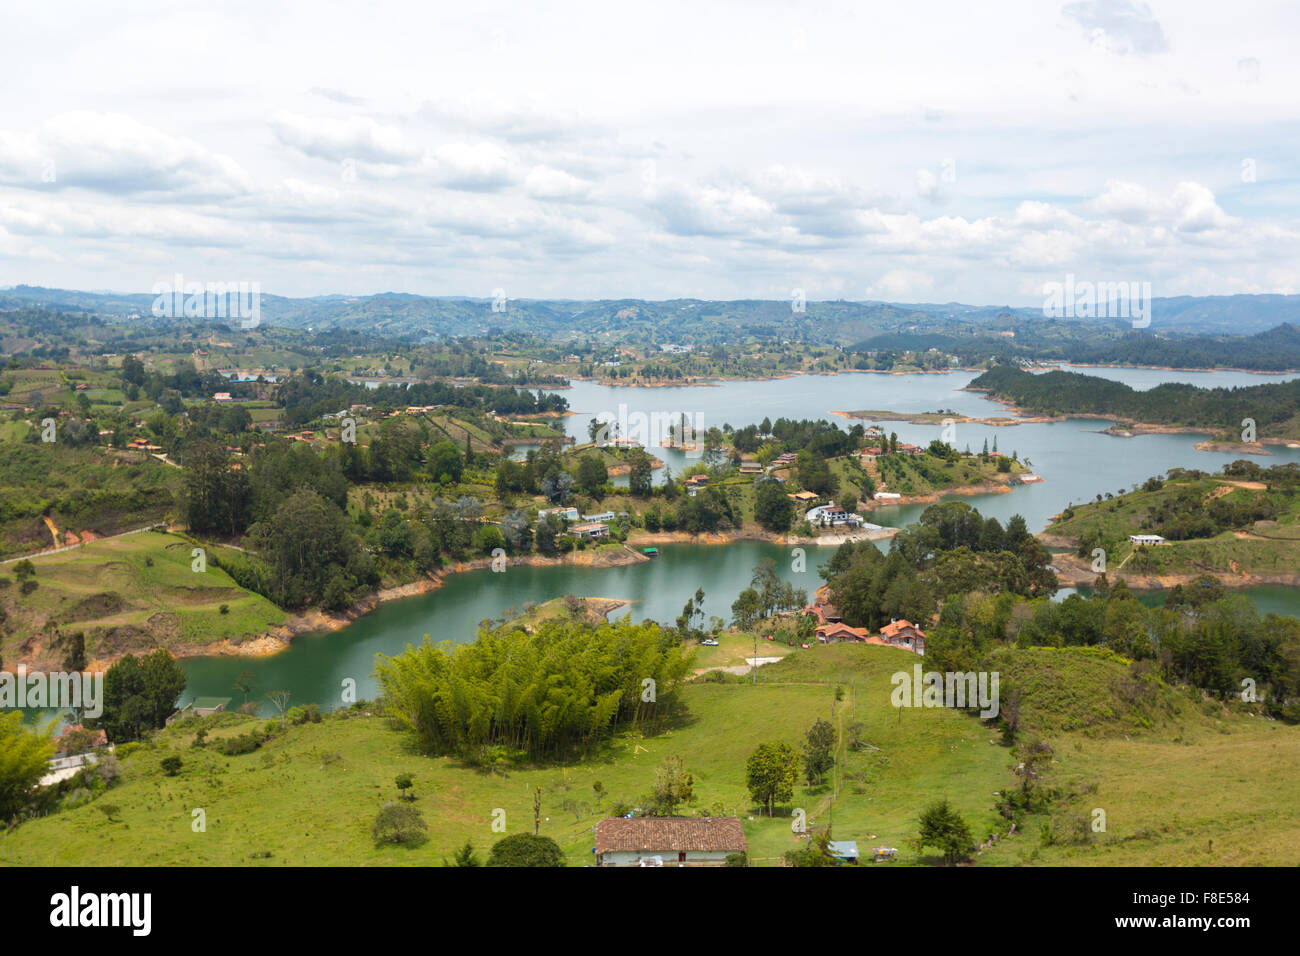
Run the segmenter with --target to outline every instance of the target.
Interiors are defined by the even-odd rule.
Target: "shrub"
[[[116,746],[114,754],[118,760],[124,760],[128,758],[137,750],[145,746],[144,744],[138,741],[133,741]]]
[[[418,809],[410,805],[389,803],[379,811],[372,827],[372,836],[376,844],[392,844],[408,846],[416,846],[427,840],[427,825]]]
[[[212,747],[225,756],[235,756],[255,752],[262,744],[263,738],[256,730],[248,733],[219,739],[213,742]]]
[[[290,708],[285,715],[285,721],[292,725],[299,725],[310,722],[318,723],[322,720],[319,705],[315,703],[307,705],[300,705]]]
[[[563,852],[552,838],[525,833],[508,836],[494,844],[490,852],[486,865],[490,867],[561,867],[565,865]]]
[[[172,755],[162,759],[160,766],[167,776],[172,777],[177,776],[182,767],[183,763],[179,756]]]
[[[112,754],[102,754],[93,768],[94,775],[107,787],[112,785],[121,777],[121,766],[117,757]]]

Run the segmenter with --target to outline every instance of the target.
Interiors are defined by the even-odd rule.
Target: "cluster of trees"
[[[1259,520],[1272,520],[1279,512],[1279,508],[1266,494],[1240,489],[1226,496],[1206,502],[1204,491],[1194,485],[1163,497],[1150,508],[1148,517],[1143,523],[1143,529],[1152,529],[1169,540],[1184,540],[1213,537],[1226,530],[1245,530]]]
[[[742,628],[751,628],[759,621],[779,612],[805,607],[808,601],[806,591],[780,579],[776,572],[776,565],[773,559],[765,558],[754,569],[750,585],[741,591],[731,608],[735,626]]]
[[[759,425],[748,425],[730,432],[731,443],[741,453],[757,453],[764,448],[769,460],[785,452],[807,450],[815,457],[826,458],[839,457],[861,446],[864,430],[862,425],[856,425],[847,432],[841,431],[836,424],[825,420],[793,420],[781,418],[774,423],[765,418]]]
[[[1149,423],[1209,427],[1231,431],[1239,430],[1244,419],[1254,419],[1261,433],[1267,425],[1286,421],[1300,412],[1300,380],[1238,388],[1205,389],[1182,383],[1166,383],[1141,392],[1123,383],[1098,377],[1057,370],[1035,375],[1016,366],[999,365],[972,380],[969,388],[984,390],[1027,411],[1044,414],[1089,413]]]
[[[766,530],[778,533],[788,531],[795,516],[794,504],[789,497],[783,484],[773,480],[755,482],[754,519]]]
[[[543,413],[558,414],[568,410],[568,401],[559,393],[485,385],[458,386],[444,382],[386,385],[372,389],[310,369],[281,383],[276,390],[276,401],[284,410],[282,417],[287,426],[294,427],[347,408],[352,404],[367,404],[387,411],[413,405],[424,406],[446,405],[506,415]]]
[[[1207,575],[1189,587],[1169,590],[1164,606],[1146,607],[1121,583],[1110,586],[1103,574],[1090,596],[1071,595],[1059,603],[1040,598],[1027,602],[1015,595],[952,594],[942,607],[938,623],[928,633],[927,658],[937,670],[977,670],[987,654],[1001,645],[1105,647],[1132,660],[1149,662],[1158,676],[1226,697],[1241,693],[1244,678],[1252,680],[1265,712],[1290,721],[1300,721],[1300,620],[1271,614],[1261,616],[1251,600],[1243,595],[1227,595],[1215,579]]]
[[[892,549],[886,556],[869,541],[844,543],[821,570],[828,583],[834,602],[847,624],[875,629],[898,617],[924,623],[950,595],[976,592],[1030,596],[1055,594],[1056,578],[1048,568],[1050,553],[1028,532],[1023,518],[1014,515],[1004,530],[996,519],[986,519],[964,502],[950,501],[928,507],[918,522],[896,535]]]
[[[542,495],[555,504],[565,503],[575,491],[595,497],[602,496],[609,478],[608,467],[600,453],[590,452],[580,457],[572,470],[566,468],[557,443],[547,442],[537,449],[530,450],[523,462],[505,458],[497,464],[494,489],[500,498],[516,494]]]
[[[176,703],[188,683],[183,667],[166,651],[159,649],[142,658],[127,654],[108,669],[104,677],[103,713],[99,717],[87,720],[87,725],[104,729],[111,743],[121,743],[139,739],[148,732],[162,727],[176,708]]]
[[[481,631],[475,643],[454,646],[425,643],[379,662],[376,672],[392,712],[429,753],[454,753],[469,759],[483,759],[492,751],[550,759],[591,747],[619,727],[644,725],[662,712],[689,668],[676,634],[651,622],[636,624],[626,621],[594,627],[570,620],[552,620],[531,632],[506,628]]]
[[[160,402],[169,390],[187,398],[196,398],[212,394],[217,391],[229,391],[227,381],[215,371],[198,372],[193,362],[187,359],[176,362],[173,373],[169,374],[148,370],[137,355],[129,354],[124,357],[121,372],[127,398],[132,401],[137,400],[142,393],[155,402]]]
[[[274,442],[236,464],[220,445],[200,441],[188,449],[181,500],[190,529],[201,534],[246,535],[254,555],[221,557],[220,564],[240,585],[263,594],[284,608],[319,604],[334,609],[345,608],[356,591],[375,585],[379,579],[374,563],[345,512],[348,483],[336,455],[319,455],[307,446]]]

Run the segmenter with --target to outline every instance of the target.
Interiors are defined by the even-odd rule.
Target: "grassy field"
[[[984,482],[1000,480],[1004,484],[1009,477],[1028,471],[1023,465],[1016,461],[1010,462],[1010,471],[998,473],[996,458],[985,462],[977,456],[950,462],[928,454],[914,457],[896,455],[878,460],[877,465],[886,489],[906,495],[921,495],[938,493],[951,488],[977,486]]]
[[[694,779],[693,813],[734,813],[742,818],[754,865],[776,865],[782,853],[799,845],[790,827],[791,810],[803,807],[812,826],[832,825],[835,838],[900,848],[899,865],[935,862],[911,848],[919,812],[929,801],[946,795],[966,818],[977,841],[1008,826],[995,809],[996,793],[1016,785],[1013,751],[975,717],[947,709],[893,709],[890,674],[911,668],[918,658],[891,648],[836,645],[803,652],[761,669],[757,686],[737,679],[700,680],[683,688],[679,707],[657,733],[621,733],[590,759],[487,774],[452,759],[422,756],[380,716],[335,717],[290,728],[254,753],[233,757],[190,747],[194,727],[178,724],[123,760],[123,781],[94,802],[25,824],[0,839],[0,863],[23,865],[437,865],[468,839],[482,852],[501,835],[490,828],[495,810],[505,811],[506,834],[531,830],[533,790],[543,788],[542,833],[558,840],[572,866],[591,862],[591,828],[617,800],[638,806],[665,757],[679,755]],[[974,859],[980,865],[1067,864],[1300,863],[1300,730],[1198,703],[1168,688],[1157,687],[1150,708],[1111,707],[1091,700],[1095,714],[1079,728],[1050,735],[1055,754],[1045,781],[1059,793],[1051,813],[1107,813],[1107,829],[1082,846],[1044,845],[1038,830],[1049,814],[1028,817],[1017,832]],[[842,748],[835,779],[815,788],[801,786],[772,820],[754,810],[744,784],[744,760],[759,742],[784,740],[797,750],[808,727],[821,716],[843,730],[854,720],[863,725],[861,750]],[[1084,697],[1106,690],[1127,671],[1122,663],[1068,652],[1018,652],[1020,680],[1039,670],[1045,685],[1074,682]],[[429,842],[413,849],[374,846],[368,828],[380,806],[396,798],[395,775],[413,774],[415,802],[429,825]],[[227,715],[209,737],[238,733],[254,720]],[[1060,726],[1055,703],[1026,711],[1046,728]],[[167,778],[159,768],[161,757],[175,753],[185,761],[179,777]],[[192,810],[206,812],[207,831],[191,831]],[[111,819],[96,806],[102,803],[119,808]]]
[[[7,615],[4,659],[17,660],[21,647],[31,638],[44,642],[56,627],[65,632],[85,630],[89,657],[128,650],[147,650],[159,645],[199,644],[261,632],[283,621],[286,615],[263,597],[239,588],[225,573],[210,563],[202,574],[192,571],[191,543],[163,533],[146,532],[97,541],[60,553],[33,558],[38,589],[25,596],[11,583],[0,594]],[[2,568],[11,573],[12,564]]]

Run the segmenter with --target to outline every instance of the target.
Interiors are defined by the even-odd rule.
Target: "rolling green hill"
[[[802,807],[814,828],[834,821],[834,838],[898,847],[901,865],[935,861],[910,847],[920,811],[929,801],[947,796],[966,819],[977,841],[1011,826],[995,805],[1024,782],[1013,770],[1023,756],[975,717],[949,709],[896,709],[890,704],[891,675],[924,661],[907,652],[875,646],[833,645],[796,652],[760,669],[758,684],[725,675],[706,676],[683,688],[680,708],[654,733],[617,736],[591,759],[487,772],[413,752],[410,739],[366,707],[280,730],[254,753],[223,757],[210,744],[218,737],[240,734],[262,722],[232,714],[207,719],[209,746],[191,748],[197,724],[185,722],[166,729],[151,746],[124,748],[121,783],[89,802],[24,824],[0,838],[0,863],[20,865],[437,865],[468,839],[482,852],[502,835],[491,830],[494,811],[504,810],[507,834],[532,828],[532,792],[543,788],[542,833],[558,840],[572,866],[590,863],[592,825],[619,802],[637,807],[666,756],[679,755],[694,779],[693,813],[740,815],[754,865],[778,865],[782,852],[800,846],[790,828],[790,811]],[[1300,861],[1300,731],[1136,677],[1123,659],[1086,650],[1002,651],[996,662],[1018,687],[1023,741],[1049,740],[1051,759],[1038,761],[1041,805],[974,861],[980,864],[1294,864]],[[783,740],[799,750],[804,732],[818,717],[833,721],[841,736],[835,782],[812,788],[801,786],[772,820],[754,810],[744,784],[744,760],[759,742]],[[368,829],[380,806],[397,798],[393,780],[400,772],[413,774],[415,803],[429,826],[429,841],[417,848],[375,848]],[[1106,831],[1081,834],[1073,824],[1106,812]],[[167,755],[181,756],[184,766],[177,777],[166,777],[158,764]],[[193,810],[205,810],[207,832],[192,832]]]

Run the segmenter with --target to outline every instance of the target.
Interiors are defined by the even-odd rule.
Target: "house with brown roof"
[[[818,626],[815,632],[819,643],[825,644],[850,642],[857,643],[873,643],[867,628],[854,628],[842,622],[835,622]]]
[[[895,620],[881,628],[881,637],[886,644],[915,652],[919,654],[924,654],[926,637],[924,633],[919,627],[904,619]]]
[[[805,607],[803,611],[805,615],[814,615],[824,624],[839,622],[842,619],[840,613],[836,607],[823,601],[818,601],[817,603]]]
[[[747,843],[741,822],[737,817],[697,818],[657,817],[631,818],[620,817],[601,820],[595,826],[594,850],[597,867],[637,866],[723,866],[728,855],[747,853]]]

